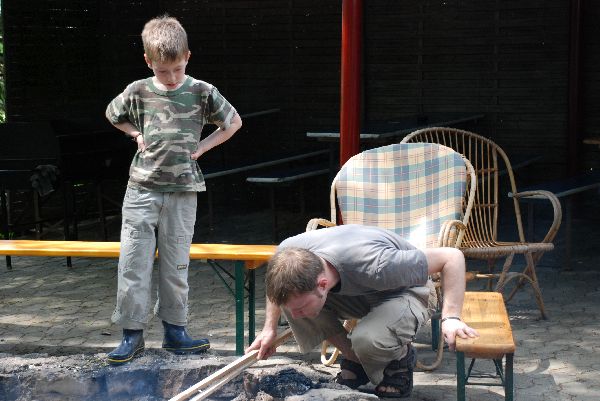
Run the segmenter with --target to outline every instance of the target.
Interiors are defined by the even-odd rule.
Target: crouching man
[[[353,389],[372,381],[378,397],[409,397],[412,391],[416,352],[411,344],[419,328],[431,317],[436,305],[436,293],[428,276],[441,272],[444,297],[442,313],[442,333],[450,349],[454,349],[456,335],[464,338],[477,336],[476,331],[465,324],[460,318],[465,288],[465,262],[461,251],[451,248],[417,249],[393,232],[375,227],[355,225],[343,225],[304,233],[284,240],[269,263],[266,278],[267,307],[264,328],[246,351],[258,350],[258,359],[266,359],[276,351],[272,346],[277,334],[278,321],[282,312],[288,320],[301,351],[306,353],[325,340],[337,347],[344,356],[336,381]],[[360,318],[356,327],[349,333],[343,328],[341,319]]]

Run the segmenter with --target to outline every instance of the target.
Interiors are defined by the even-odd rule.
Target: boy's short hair
[[[279,306],[286,304],[290,299],[291,296],[314,291],[317,286],[317,280],[319,275],[324,272],[323,262],[317,255],[305,249],[292,247],[286,247],[277,251],[269,261],[265,281],[265,285],[267,297],[270,301]]]
[[[177,61],[181,58],[186,56],[189,51],[186,31],[179,22],[178,20],[165,14],[165,15],[154,18],[146,23],[142,32],[142,38],[145,54],[151,61],[160,62],[170,62]]]

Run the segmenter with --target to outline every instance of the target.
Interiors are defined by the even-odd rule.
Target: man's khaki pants
[[[359,322],[348,336],[352,344],[352,349],[358,357],[371,382],[378,385],[383,379],[383,372],[389,362],[400,359],[406,355],[408,343],[412,342],[421,326],[430,319],[435,310],[437,297],[432,282],[425,287],[414,287],[400,293],[381,292],[366,296],[342,296],[329,292],[324,307],[315,319],[306,318],[294,319],[283,309],[297,341],[301,352],[309,352],[324,340],[344,331],[340,319],[360,318]]]

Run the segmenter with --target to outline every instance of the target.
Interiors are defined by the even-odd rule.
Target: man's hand
[[[259,350],[257,356],[258,360],[266,359],[275,353],[276,349],[271,346],[274,342],[277,336],[277,331],[272,329],[264,328],[261,333],[257,336],[251,345],[246,349],[245,354],[253,350]]]
[[[456,319],[447,319],[442,324],[442,332],[446,343],[451,351],[455,351],[456,340],[456,336],[466,339],[467,338],[474,338],[479,336],[476,330],[470,327],[460,320]]]

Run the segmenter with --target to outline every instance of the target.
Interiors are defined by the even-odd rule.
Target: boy
[[[107,106],[106,116],[113,124],[136,142],[138,149],[131,163],[129,180],[122,208],[121,248],[119,262],[117,304],[111,320],[123,327],[123,338],[121,344],[107,356],[109,364],[121,364],[129,361],[144,350],[143,330],[149,321],[152,271],[156,248],[159,252],[158,271],[158,297],[153,313],[161,319],[164,327],[163,348],[176,354],[195,353],[207,350],[210,345],[207,339],[194,340],[186,332],[188,305],[188,275],[189,253],[195,223],[197,192],[206,190],[204,180],[196,161],[205,152],[229,139],[243,125],[236,110],[218,91],[214,86],[186,75],[185,71],[190,55],[185,30],[176,19],[166,15],[150,20],[145,26],[142,33],[145,62],[154,73],[153,77],[133,82]],[[202,128],[207,123],[217,124],[218,128],[209,136],[200,140]]]

